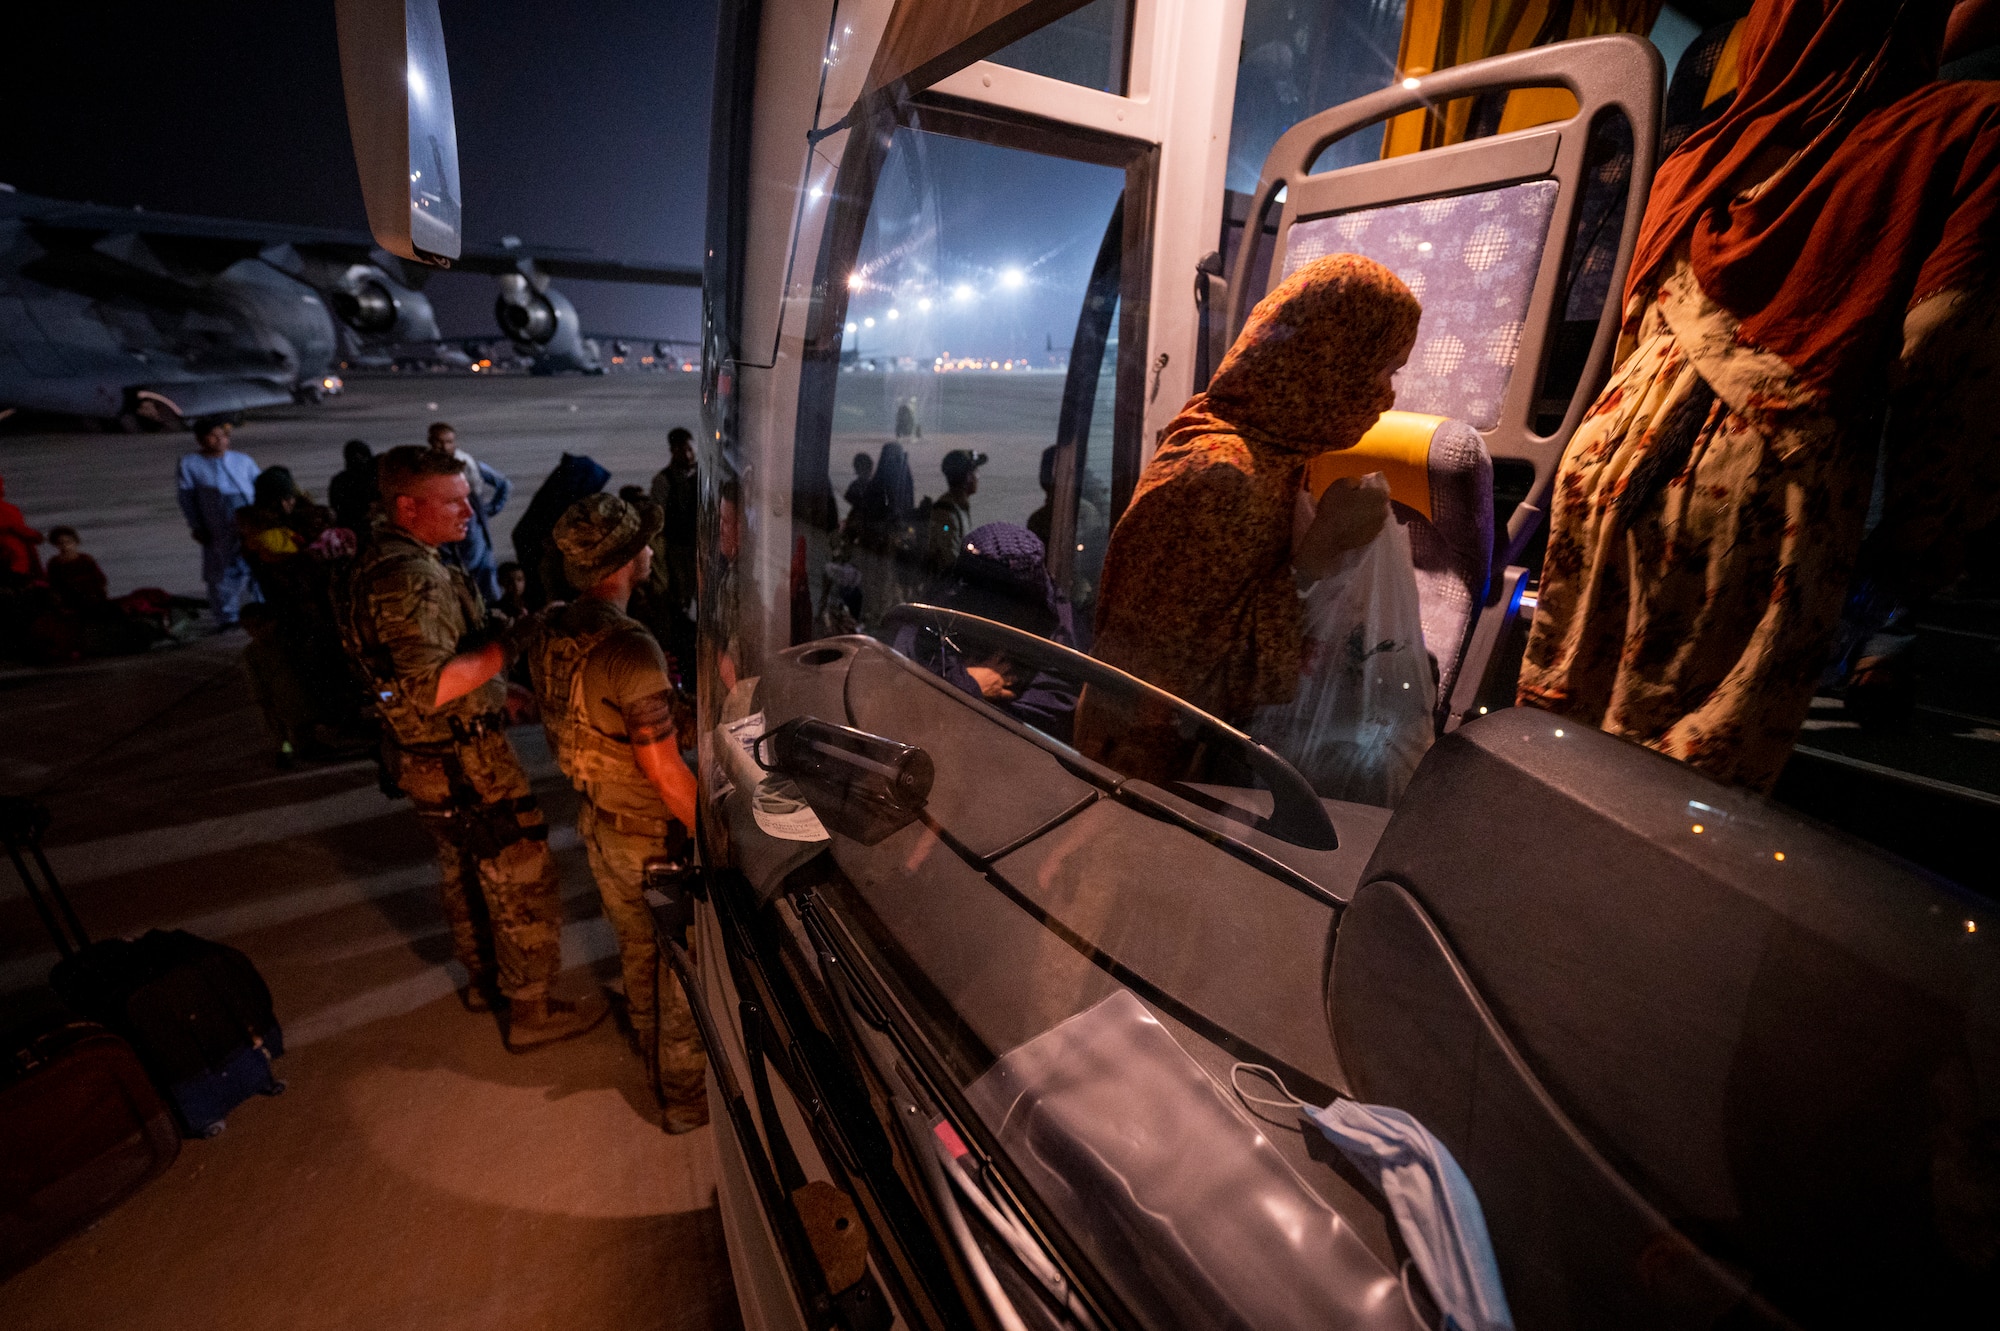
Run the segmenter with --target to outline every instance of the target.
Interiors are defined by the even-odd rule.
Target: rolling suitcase
[[[62,1016],[35,1022],[0,1041],[0,1157],[0,1279],[28,1265],[69,1234],[93,1222],[171,1165],[180,1151],[180,1132],[128,1042],[99,1025]]]
[[[270,1061],[283,1052],[283,1037],[266,984],[242,952],[182,931],[151,931],[136,940],[116,939],[91,942],[57,881],[39,842],[49,820],[46,811],[23,800],[0,801],[0,833],[37,909],[63,956],[51,973],[50,984],[71,1008],[129,1040],[155,1085],[168,1100],[184,1132],[194,1136],[214,1136],[222,1130],[227,1114],[251,1094],[277,1095],[285,1086],[274,1075]]]

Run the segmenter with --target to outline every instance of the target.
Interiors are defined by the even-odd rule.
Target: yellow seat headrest
[[[1428,463],[1432,436],[1446,418],[1422,413],[1389,411],[1352,448],[1319,454],[1307,464],[1306,485],[1316,501],[1335,479],[1382,472],[1389,482],[1391,498],[1429,519],[1433,518]]]

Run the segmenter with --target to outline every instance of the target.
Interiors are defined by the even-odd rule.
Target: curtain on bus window
[[[1570,39],[1621,32],[1649,33],[1663,0],[1408,0],[1399,60],[1399,77],[1421,76],[1479,59]],[[1438,107],[1395,117],[1387,126],[1383,156],[1396,156],[1567,118],[1576,112],[1576,101],[1565,89],[1522,89],[1503,96],[1456,100]]]
[[[1083,6],[1088,0],[897,0],[873,59],[863,95],[902,82],[905,93],[918,91]]]

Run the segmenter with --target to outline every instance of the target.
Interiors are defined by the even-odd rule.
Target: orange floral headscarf
[[[1095,655],[1234,723],[1245,722],[1254,706],[1288,700],[1296,690],[1301,664],[1301,615],[1290,564],[1293,509],[1304,463],[1319,453],[1352,447],[1394,401],[1378,384],[1383,370],[1400,362],[1413,344],[1422,308],[1408,289],[1388,268],[1360,256],[1339,253],[1303,266],[1260,301],[1204,394],[1196,394],[1168,426],[1109,542],[1097,602]],[[1088,705],[1078,719],[1078,746],[1134,773],[1150,764],[1114,755],[1123,723]]]

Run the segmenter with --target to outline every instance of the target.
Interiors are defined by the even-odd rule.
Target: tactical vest
[[[427,548],[409,538],[378,528],[377,536],[360,553],[332,596],[335,622],[348,657],[361,675],[387,732],[396,744],[405,748],[455,743],[466,724],[476,722],[484,711],[480,689],[441,708],[424,707],[412,699],[395,674],[393,662],[376,635],[375,607],[368,602],[382,582],[398,574],[414,577],[426,576],[425,564],[439,564]],[[459,602],[462,629],[468,630],[483,621],[483,610],[462,577],[445,568]]]
[[[650,803],[659,796],[637,764],[629,739],[604,732],[591,722],[585,687],[586,667],[592,651],[615,634],[644,627],[637,621],[606,606],[597,612],[604,620],[596,627],[584,633],[566,633],[550,623],[540,638],[531,668],[541,708],[544,727],[559,765],[576,789],[598,804],[597,793],[614,786],[629,788]],[[658,831],[666,831],[667,820],[663,814]],[[583,602],[564,613],[574,614]]]

